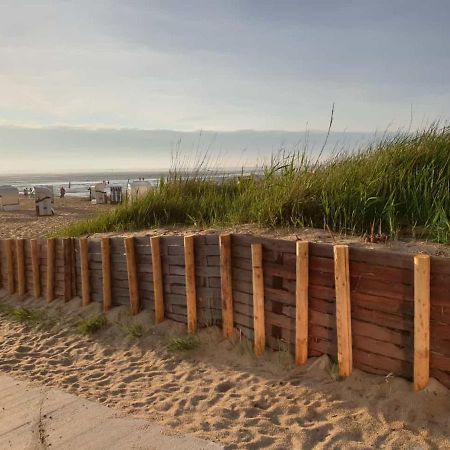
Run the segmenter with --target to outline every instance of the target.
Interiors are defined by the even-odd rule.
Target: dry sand
[[[17,211],[0,211],[0,238],[29,238],[44,237],[54,232],[62,229],[72,223],[84,219],[91,218],[114,207],[113,205],[94,205],[87,198],[67,197],[63,199],[55,198],[55,209],[56,213],[54,216],[40,217],[36,217],[34,199],[26,198],[20,196],[20,205],[21,209]]]
[[[227,444],[227,448],[316,449],[450,449],[450,392],[433,379],[426,391],[414,393],[410,382],[391,376],[385,377],[370,375],[356,370],[351,377],[343,381],[336,380],[336,367],[325,357],[311,359],[305,367],[294,367],[288,353],[267,351],[260,359],[254,358],[247,340],[224,340],[217,328],[208,328],[199,333],[199,349],[177,354],[167,350],[167,344],[172,337],[183,334],[184,326],[168,321],[154,327],[149,313],[143,312],[132,318],[127,307],[115,307],[107,314],[109,327],[90,337],[80,336],[76,330],[76,321],[100,312],[100,303],[81,308],[79,298],[65,304],[57,300],[50,305],[31,299],[8,298],[3,292],[1,303],[42,309],[56,319],[50,325],[31,328],[4,317],[0,317],[0,370],[14,376],[57,387],[143,417],[156,420],[173,429],[174,433],[189,432],[204,438]],[[131,324],[140,324],[146,331],[141,338],[132,338],[129,334]]]

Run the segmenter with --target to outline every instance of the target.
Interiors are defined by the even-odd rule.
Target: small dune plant
[[[135,339],[137,339],[143,336],[145,331],[143,326],[139,324],[127,324],[122,327],[123,332],[129,337]]]
[[[184,352],[193,350],[197,348],[200,344],[198,338],[194,336],[189,335],[185,336],[173,337],[169,340],[167,347],[169,351],[176,352]]]
[[[78,330],[81,334],[88,335],[93,334],[103,329],[107,326],[107,318],[103,315],[98,315],[93,317],[81,320],[78,324]]]

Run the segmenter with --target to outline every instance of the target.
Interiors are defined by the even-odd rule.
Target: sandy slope
[[[3,296],[1,302],[45,308],[57,319],[50,327],[30,328],[5,318],[0,318],[0,370],[14,376],[60,387],[77,394],[143,417],[155,419],[173,428],[174,432],[191,432],[198,436],[228,444],[230,448],[324,449],[334,448],[437,449],[450,448],[450,392],[434,380],[425,392],[414,393],[410,382],[393,377],[379,377],[356,371],[350,379],[339,381],[334,380],[335,370],[326,357],[311,359],[306,367],[297,368],[293,366],[286,352],[268,352],[260,359],[255,359],[247,342],[222,340],[219,330],[212,328],[201,331],[199,349],[183,354],[168,353],[166,346],[170,337],[182,333],[184,328],[168,321],[157,327],[152,327],[150,315],[144,312],[132,319],[126,307],[116,307],[108,315],[109,327],[92,337],[79,336],[74,327],[77,321],[100,310],[100,305],[94,304],[82,309],[78,298],[66,304],[55,302],[49,307],[33,300],[9,299]],[[127,336],[126,326],[132,323],[144,324],[146,334],[137,340]]]

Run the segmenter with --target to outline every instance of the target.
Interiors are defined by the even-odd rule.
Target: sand
[[[91,218],[114,207],[113,205],[96,205],[91,203],[88,198],[66,197],[63,199],[55,198],[55,215],[46,217],[37,217],[35,211],[35,204],[33,199],[20,196],[20,210],[16,211],[0,211],[0,238],[30,238],[45,237],[52,233],[63,229],[70,224],[83,219]]]
[[[80,299],[75,299],[65,304],[58,300],[47,306],[43,301],[12,298],[3,293],[0,297],[1,304],[19,305],[43,310],[53,319],[47,323],[42,317],[35,328],[5,317],[0,317],[0,370],[13,376],[56,387],[139,416],[155,420],[172,429],[174,433],[188,432],[200,437],[226,444],[227,448],[316,449],[450,449],[450,392],[433,379],[425,391],[414,393],[411,382],[391,376],[384,377],[371,375],[356,370],[350,378],[339,382],[336,377],[336,368],[327,357],[311,358],[305,367],[293,367],[291,357],[284,351],[268,351],[259,359],[254,357],[249,343],[236,337],[232,340],[223,340],[220,330],[212,327],[200,331],[198,349],[181,353],[168,350],[167,345],[173,337],[183,335],[185,326],[168,321],[153,327],[151,315],[145,311],[132,318],[127,307],[115,307],[107,315],[109,324],[107,328],[89,337],[79,335],[76,327],[77,321],[100,312],[100,304],[92,304],[82,309]],[[133,324],[140,324],[146,330],[141,338],[132,338],[129,332]]]

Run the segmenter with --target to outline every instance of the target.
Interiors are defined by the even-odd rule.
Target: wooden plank
[[[194,235],[184,236],[185,267],[186,290],[187,312],[187,317],[188,333],[193,334],[196,332],[197,326],[196,281],[195,268],[194,241]]]
[[[265,328],[264,305],[264,285],[262,259],[262,244],[251,244],[252,264],[252,273],[253,295],[254,330],[254,351],[257,356],[261,355],[264,351],[265,347]]]
[[[128,281],[129,289],[130,306],[132,315],[138,314],[139,310],[139,293],[136,262],[134,241],[134,237],[128,237],[124,239],[125,249],[127,264]]]
[[[41,295],[41,281],[40,268],[39,245],[37,239],[31,239],[30,241],[31,257],[32,269],[33,287],[33,291],[35,299],[38,299]]]
[[[342,377],[350,376],[352,372],[352,346],[351,323],[350,281],[349,270],[349,251],[347,245],[336,245],[334,248],[335,274],[336,306],[337,342],[338,353],[339,375]]]
[[[90,282],[89,271],[88,240],[85,238],[79,238],[80,260],[81,279],[82,293],[82,305],[84,306],[90,304]]]
[[[164,299],[163,276],[162,267],[160,237],[158,236],[150,237],[151,252],[152,262],[153,284],[153,288],[155,301],[155,323],[158,324],[164,320]]]
[[[17,271],[18,293],[19,296],[24,296],[26,292],[25,264],[24,243],[24,239],[18,239],[14,242],[16,242],[16,261]]]
[[[7,286],[8,292],[12,296],[15,292],[15,287],[14,278],[15,280],[14,271],[13,248],[14,243],[13,239],[5,239],[4,242],[4,250],[6,257]]]
[[[231,240],[231,234],[223,234],[219,236],[220,258],[221,291],[222,317],[222,321],[223,335],[226,337],[231,337],[233,333],[233,329],[234,325],[233,320],[233,303],[232,280]]]
[[[47,240],[47,262],[46,284],[47,296],[47,302],[52,302],[55,297],[55,258],[56,254],[55,250],[56,244],[56,240],[53,238]]]
[[[429,380],[430,354],[430,257],[427,255],[416,255],[414,258],[414,386],[415,390],[423,390],[427,385]]]
[[[110,242],[110,238],[106,237],[101,239],[102,270],[102,287],[103,307],[103,311],[105,312],[109,311],[112,305],[111,277],[111,261]]]
[[[308,301],[309,283],[308,279],[309,273],[309,266],[308,262],[309,254],[309,243],[304,241],[297,241],[296,246],[296,325],[296,337],[295,356],[296,364],[300,365],[306,363],[308,355]]]
[[[72,266],[73,262],[73,240],[70,238],[64,238],[62,241],[63,248],[64,262],[64,301],[69,301],[72,297],[72,280],[73,270]]]

